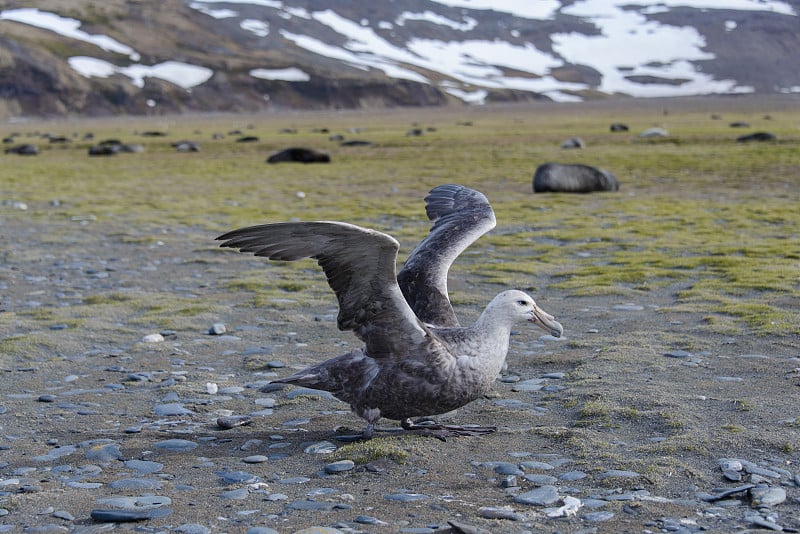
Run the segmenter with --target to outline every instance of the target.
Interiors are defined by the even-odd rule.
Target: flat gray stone
[[[556,502],[559,500],[558,489],[552,485],[546,485],[518,495],[513,499],[516,503],[540,506],[547,506]]]

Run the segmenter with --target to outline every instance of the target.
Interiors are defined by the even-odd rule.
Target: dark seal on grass
[[[331,161],[330,156],[326,153],[320,152],[312,149],[299,147],[291,147],[273,154],[267,159],[267,163],[293,162],[306,163],[328,163]]]
[[[615,191],[619,190],[619,184],[615,176],[607,171],[586,165],[574,164],[546,163],[538,167],[533,178],[533,192],[542,192],[588,193],[598,191]]]

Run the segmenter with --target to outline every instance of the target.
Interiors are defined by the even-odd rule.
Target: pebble
[[[227,330],[226,326],[222,323],[215,323],[209,328],[208,333],[210,335],[221,335],[226,334]]]
[[[523,461],[520,465],[523,469],[542,470],[550,470],[554,469],[554,466],[550,464],[545,462],[533,461]]]
[[[523,470],[519,468],[517,464],[506,462],[496,462],[493,469],[495,473],[503,475],[516,475],[520,476],[524,474]]]
[[[262,463],[266,462],[270,459],[266,456],[262,455],[252,455],[244,458],[241,460],[245,463],[252,463],[250,464]]]
[[[260,478],[257,476],[247,472],[241,471],[220,471],[215,473],[222,479],[223,483],[230,484],[250,484],[260,482]]]
[[[515,383],[512,387],[512,391],[519,392],[534,392],[539,391],[546,385],[547,381],[546,379],[538,378],[536,379],[531,379]]]
[[[765,506],[770,507],[783,503],[787,497],[786,492],[783,488],[777,487],[755,487],[750,489],[750,497],[753,505],[757,507]]]
[[[163,468],[164,464],[158,462],[133,459],[124,462],[124,467],[137,471],[139,474],[144,475],[160,472]]]
[[[427,495],[418,493],[408,493],[402,492],[400,493],[394,493],[385,495],[384,498],[387,500],[399,502],[404,503],[415,502],[431,498]]]
[[[242,500],[247,498],[249,494],[249,490],[246,488],[240,488],[233,490],[225,491],[220,494],[220,498],[231,500]]]
[[[626,304],[615,305],[611,308],[614,310],[621,311],[644,311],[644,306],[639,305],[632,303],[624,303]]]
[[[574,481],[581,480],[587,477],[587,473],[582,471],[576,470],[575,471],[571,471],[563,473],[559,476],[560,479],[566,481]]]
[[[345,472],[354,469],[355,465],[352,460],[340,460],[342,461],[333,462],[325,465],[324,469],[326,473],[331,474],[335,474]]]
[[[144,343],[159,343],[164,341],[164,337],[160,334],[159,333],[155,333],[153,334],[148,334],[144,336],[143,336],[141,341]]]
[[[156,442],[153,446],[158,449],[161,449],[169,451],[178,451],[182,452],[191,450],[199,446],[196,442],[176,438]]]
[[[370,525],[383,525],[388,524],[374,517],[370,516],[362,515],[358,515],[354,520],[356,523]]]
[[[253,421],[252,417],[248,416],[226,416],[217,418],[216,422],[219,427],[223,429],[231,429],[240,426],[250,425]]]
[[[509,507],[498,508],[494,507],[483,507],[479,509],[479,516],[486,519],[502,519],[516,521],[523,521],[527,519],[527,517],[515,511]]]
[[[609,511],[599,511],[595,512],[590,512],[581,516],[583,520],[591,522],[602,522],[607,521],[613,518],[615,514]]]
[[[111,522],[115,523],[126,522],[134,522],[147,520],[164,517],[171,514],[172,510],[168,508],[157,508],[149,510],[126,510],[96,509],[91,511],[90,515],[93,520],[103,522]]]
[[[327,441],[322,441],[320,442],[312,443],[304,448],[304,452],[310,454],[328,454],[337,451],[337,446],[331,442]]]
[[[515,496],[514,501],[521,504],[526,504],[540,506],[546,506],[557,502],[559,499],[558,491],[556,487],[552,485],[545,485],[533,490]]]
[[[700,494],[699,497],[708,502],[712,502],[724,499],[732,495],[745,492],[756,486],[752,484],[746,484],[738,487],[727,489],[715,494]]]
[[[210,534],[211,530],[209,528],[199,524],[193,523],[183,524],[175,528],[174,530],[185,534]]]
[[[165,404],[157,405],[153,407],[153,412],[160,417],[177,416],[194,414],[194,412],[188,409],[181,403],[169,403]]]
[[[551,485],[555,484],[558,480],[558,478],[549,475],[539,474],[528,474],[524,476],[524,479],[536,485],[542,486],[545,485]]]
[[[675,358],[679,358],[683,359],[685,358],[689,358],[693,355],[692,354],[686,351],[682,350],[673,350],[675,351],[671,351],[664,354],[666,357]]]

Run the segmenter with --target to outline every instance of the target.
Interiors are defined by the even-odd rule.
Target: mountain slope
[[[726,93],[800,92],[800,0],[661,0],[657,2],[626,0],[400,0],[369,3],[309,0],[164,0],[110,0],[100,3],[87,0],[40,0],[33,2],[0,1],[0,116],[258,110],[272,108],[349,108],[513,101],[543,98],[572,101],[618,95],[641,97]]]

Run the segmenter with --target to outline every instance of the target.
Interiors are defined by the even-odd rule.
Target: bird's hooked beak
[[[534,304],[533,310],[529,321],[533,323],[554,337],[559,338],[563,333],[563,328],[561,324],[555,321],[554,317],[538,307],[538,305]]]

